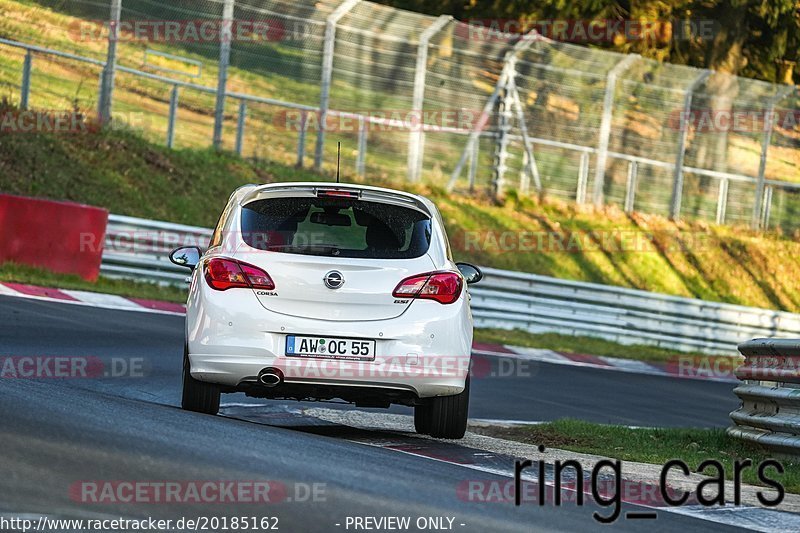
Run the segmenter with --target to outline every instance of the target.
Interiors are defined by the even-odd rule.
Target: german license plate
[[[286,339],[286,348],[285,353],[287,357],[326,358],[359,361],[370,361],[375,359],[376,341],[363,339],[289,335]]]

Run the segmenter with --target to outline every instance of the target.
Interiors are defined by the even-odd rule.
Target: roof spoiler
[[[243,206],[253,201],[270,198],[301,197],[332,197],[356,199],[373,202],[390,204],[413,209],[422,213],[428,217],[432,216],[431,212],[423,202],[414,196],[406,193],[373,188],[362,188],[356,185],[345,184],[317,185],[302,184],[304,185],[292,185],[261,187],[248,191],[241,199],[239,204]]]

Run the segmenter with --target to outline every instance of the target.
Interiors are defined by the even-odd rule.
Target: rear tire
[[[430,434],[432,423],[432,405],[429,403],[414,406],[414,424],[416,432],[420,434]]]
[[[185,345],[183,363],[182,394],[182,408],[185,410],[212,415],[216,415],[219,410],[221,392],[219,386],[194,379],[191,375],[188,354],[188,347]]]
[[[448,439],[462,439],[465,433],[467,425],[470,388],[470,379],[467,375],[464,390],[459,394],[452,396],[437,397],[432,399],[430,406],[430,428],[429,433],[432,437]]]

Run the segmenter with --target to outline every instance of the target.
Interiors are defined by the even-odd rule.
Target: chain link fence
[[[621,209],[793,232],[800,228],[800,104],[796,87],[778,85],[551,40],[534,33],[509,34],[445,17],[431,17],[358,0],[175,0],[167,3],[153,0],[0,0],[0,45],[0,89],[23,107],[42,109],[74,109],[131,122],[146,136],[175,148],[211,146],[237,151],[246,157],[272,160],[330,171],[336,160],[336,141],[341,141],[344,174],[423,181],[461,193],[482,187],[500,195],[512,189],[584,203],[615,204]]]

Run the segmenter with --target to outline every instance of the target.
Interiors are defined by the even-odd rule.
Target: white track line
[[[60,291],[74,298],[79,301],[99,307],[134,309],[140,309],[142,306],[124,297],[115,295],[74,290],[62,290]]]

